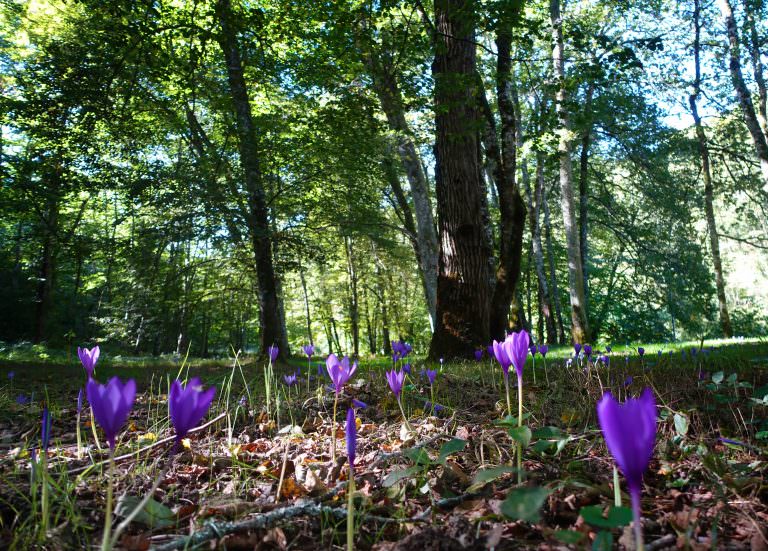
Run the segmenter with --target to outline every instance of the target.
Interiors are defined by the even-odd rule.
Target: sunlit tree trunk
[[[230,97],[236,120],[240,157],[249,204],[248,223],[255,260],[259,290],[260,316],[261,354],[265,354],[270,345],[286,342],[279,311],[278,295],[272,253],[272,245],[259,154],[257,129],[255,128],[242,66],[240,49],[237,39],[236,25],[229,0],[217,0],[215,11],[219,26],[217,39],[224,57],[230,92]],[[289,356],[290,351],[281,346],[280,356]]]
[[[719,4],[725,21],[729,45],[729,69],[736,96],[753,143],[754,148],[760,164],[765,191],[768,192],[768,140],[761,127],[755,110],[750,92],[743,78],[740,55],[740,45],[737,25],[731,7],[730,0],[720,0]]]
[[[728,338],[733,335],[726,299],[725,286],[720,253],[719,240],[713,203],[714,193],[710,164],[710,158],[707,137],[698,112],[697,101],[700,94],[701,73],[700,64],[700,0],[694,0],[694,60],[695,76],[692,93],[689,97],[689,104],[692,116],[694,120],[705,190],[704,197],[705,211],[716,283],[721,328],[724,336]]]
[[[551,294],[555,309],[556,319],[558,331],[558,342],[561,344],[566,344],[566,337],[560,301],[560,297],[554,253],[551,223],[551,218],[547,195],[547,190],[543,188],[541,196],[542,205],[544,212],[544,224],[547,252],[547,258],[551,288]]]
[[[534,262],[540,293],[540,309],[546,328],[546,341],[553,344],[558,342],[552,297],[550,293],[550,286],[547,280],[544,263],[544,257],[541,234],[540,213],[544,197],[544,153],[537,150],[536,163],[536,172],[535,187],[531,217],[532,237]]]
[[[436,326],[429,350],[430,359],[471,357],[476,346],[489,342],[490,301],[492,292],[490,266],[492,251],[487,230],[490,226],[482,170],[477,103],[475,28],[474,2],[463,0],[435,0],[435,56],[432,67],[435,84],[434,101],[436,132],[436,183],[440,244]]]
[[[583,269],[573,195],[573,181],[571,153],[572,147],[572,140],[567,101],[567,93],[565,77],[564,44],[559,0],[550,0],[550,13],[553,48],[552,57],[554,74],[557,81],[556,106],[559,138],[558,151],[560,168],[561,207],[566,235],[571,313],[571,335],[574,342],[583,343],[589,339],[589,332],[585,296]]]
[[[589,313],[589,269],[588,246],[588,216],[589,212],[588,195],[588,179],[589,157],[592,129],[592,106],[594,90],[594,84],[590,83],[588,86],[584,103],[584,120],[585,127],[582,132],[581,139],[581,148],[579,158],[579,241],[583,275],[583,285],[585,298],[584,307],[585,311]]]

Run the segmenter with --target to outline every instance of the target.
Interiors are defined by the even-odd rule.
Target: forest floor
[[[306,362],[276,367],[277,387],[271,387],[268,416],[263,365],[256,362],[160,363],[104,362],[95,372],[101,381],[114,374],[137,379],[140,394],[119,445],[116,477],[117,517],[162,478],[151,503],[119,540],[124,549],[253,549],[331,549],[346,546],[347,472],[343,425],[352,398],[368,404],[357,409],[358,441],[355,480],[355,541],[357,549],[544,549],[633,547],[625,508],[606,514],[614,502],[613,463],[596,423],[595,404],[605,389],[621,399],[652,387],[660,412],[654,457],[644,479],[642,510],[646,549],[768,549],[768,343],[731,341],[717,346],[676,345],[674,350],[646,345],[645,358],[614,348],[609,366],[567,365],[565,348],[549,355],[546,370],[539,355],[534,372],[530,358],[524,375],[523,402],[532,437],[523,454],[523,480],[518,484],[514,442],[509,431],[517,419],[504,418],[506,401],[499,369],[488,361],[445,364],[433,388],[440,410],[432,416],[430,390],[417,358],[402,396],[413,433],[403,428],[401,412],[385,381],[383,362],[364,362],[340,398],[337,416],[337,462],[330,458],[334,396],[316,376],[318,362],[313,360],[308,381]],[[103,526],[107,476],[106,452],[96,447],[86,408],[80,423],[83,446],[78,452],[76,398],[85,373],[73,364],[0,359],[0,548],[81,549],[97,547]],[[166,388],[178,374],[199,377],[219,390],[204,427],[191,435],[182,452],[170,457]],[[39,447],[42,403],[46,401],[52,414],[52,440],[47,456],[47,476],[38,463],[33,477],[30,450]],[[50,492],[47,531],[42,528],[41,481],[47,478]],[[299,386],[289,388],[282,383],[282,375],[302,365]]]

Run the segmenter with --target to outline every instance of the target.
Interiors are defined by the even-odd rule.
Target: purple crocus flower
[[[537,346],[535,344],[531,344],[529,348],[529,350],[532,356],[535,357],[536,353],[537,355],[538,350]]]
[[[493,344],[486,346],[486,350],[489,357],[492,358],[494,357],[495,353]]]
[[[579,343],[574,343],[574,344],[575,355],[577,356],[580,354],[582,347],[583,346]]]
[[[274,363],[276,360],[279,354],[279,349],[277,345],[272,345],[268,347],[268,355],[271,362]]]
[[[392,391],[399,400],[403,385],[405,376],[405,373],[402,371],[397,371],[393,369],[393,370],[386,372],[386,378],[390,387]]]
[[[437,370],[426,370],[425,373],[429,381],[431,387],[434,383],[437,375]]]
[[[403,365],[402,370],[409,375],[411,375],[412,369],[410,363],[407,363]]]
[[[314,353],[315,349],[314,345],[310,344],[303,346],[302,350],[303,350],[304,354],[309,358],[311,358]]]
[[[18,395],[16,399],[16,403],[20,405],[25,405],[29,403],[30,402],[30,398],[25,395],[21,394],[23,395]]]
[[[296,373],[293,374],[289,375],[285,375],[284,374],[283,379],[286,385],[290,387],[291,386],[295,385],[297,382],[298,377]]]
[[[184,388],[179,380],[175,380],[171,385],[169,396],[169,412],[171,420],[176,432],[176,441],[180,442],[203,418],[208,410],[216,392],[216,388],[212,386],[203,392],[202,384],[199,378],[193,377]]]
[[[96,346],[91,349],[77,347],[79,348],[77,349],[79,358],[87,374],[89,380],[93,378],[95,367],[100,355],[100,350],[99,346]]]
[[[503,371],[505,378],[508,378],[508,374],[509,368],[512,362],[507,353],[505,349],[504,345],[506,341],[498,342],[494,340],[493,343],[493,354],[500,365]]]
[[[78,394],[77,403],[77,412],[79,415],[82,411],[83,405],[83,389],[82,386],[79,390]]]
[[[606,351],[607,353],[611,353],[612,351],[612,347],[609,345],[606,346]]]
[[[8,379],[14,379],[15,375],[15,371],[9,371],[7,375]]]
[[[645,349],[643,347],[638,347],[637,349],[638,353],[642,359],[645,353]]]
[[[548,352],[548,345],[544,344],[539,346],[539,353],[545,358]]]
[[[632,503],[636,539],[641,542],[640,511],[640,501],[643,474],[648,467],[655,445],[657,409],[651,388],[646,388],[639,398],[628,398],[624,404],[618,403],[610,392],[606,392],[597,405],[597,416],[607,446],[626,479]]]
[[[627,377],[624,383],[624,386],[625,388],[629,386],[633,383],[633,375],[632,377],[631,375]]]
[[[443,410],[445,408],[441,405],[437,403],[433,404],[429,401],[425,401],[425,409],[428,410],[432,410],[436,413]]]
[[[523,329],[519,332],[512,332],[503,343],[503,348],[510,362],[515,368],[517,373],[518,381],[522,381],[523,370],[527,356],[529,347],[530,337],[527,331]]]
[[[340,393],[344,385],[354,374],[358,366],[356,360],[351,367],[349,356],[344,356],[340,362],[335,354],[330,354],[326,361],[326,367],[330,378],[333,384],[336,394]]]
[[[606,355],[602,355],[600,358],[600,360],[605,364],[603,365],[609,366],[610,362],[610,357]]]
[[[47,452],[49,445],[50,438],[51,418],[49,411],[46,405],[43,410],[42,418],[41,439],[42,445],[42,449]]]
[[[345,429],[345,435],[348,461],[351,469],[354,470],[355,465],[357,436],[356,429],[356,420],[354,410],[350,407],[347,413],[347,417]]]
[[[592,346],[587,344],[583,346],[584,353],[588,360],[591,357],[592,353]]]
[[[366,409],[369,406],[364,402],[363,401],[356,399],[352,399],[352,404],[354,408]]]
[[[95,419],[102,428],[111,450],[114,451],[117,435],[127,420],[134,403],[136,392],[136,383],[132,378],[124,384],[115,375],[107,384],[102,385],[92,378],[88,381],[86,389],[87,398],[91,406]]]
[[[481,361],[483,356],[483,351],[482,349],[478,349],[474,351],[474,356],[476,361]]]

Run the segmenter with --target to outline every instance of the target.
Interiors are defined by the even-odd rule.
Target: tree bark
[[[512,82],[511,49],[511,40],[510,25],[501,25],[496,37],[497,53],[496,83],[498,107],[501,121],[500,162],[496,168],[497,175],[494,179],[496,184],[500,215],[500,228],[498,262],[494,291],[491,304],[490,333],[492,338],[499,340],[504,339],[508,329],[520,329],[525,325],[524,314],[510,318],[510,307],[513,303],[521,272],[522,249],[526,215],[526,208],[520,193],[516,180],[518,129],[518,118],[515,107],[516,91]],[[524,312],[522,308],[516,308],[515,312]]]
[[[554,253],[551,224],[551,219],[547,196],[547,191],[543,189],[541,197],[544,214],[544,224],[547,252],[547,257],[552,293],[552,299],[555,306],[556,317],[558,332],[558,342],[561,344],[566,344],[566,338],[560,301],[560,297]]]
[[[532,238],[534,262],[540,293],[540,309],[546,328],[546,342],[553,344],[558,342],[558,338],[555,323],[553,303],[549,285],[547,279],[544,264],[544,259],[541,235],[541,227],[539,219],[541,207],[543,202],[544,186],[544,153],[537,150],[536,163],[536,175],[534,197],[531,218]]]
[[[396,77],[390,64],[383,62],[375,52],[364,52],[363,58],[373,80],[373,87],[387,120],[389,128],[395,135],[398,154],[409,183],[416,221],[414,249],[419,264],[423,287],[431,325],[434,330],[436,310],[438,259],[438,240],[433,216],[428,183],[418,151],[413,139],[413,135],[405,117],[405,109]],[[405,200],[401,207],[412,218],[410,205]],[[397,195],[399,191],[393,188],[393,192]],[[404,197],[401,189],[399,194]]]
[[[697,100],[700,94],[701,73],[700,64],[700,0],[694,0],[694,57],[695,79],[693,85],[693,90],[688,99],[692,116],[694,120],[704,184],[705,211],[716,283],[720,322],[723,334],[727,339],[733,335],[727,304],[716,222],[713,204],[714,192],[710,166],[710,158],[707,138],[697,107]]]
[[[586,308],[583,271],[578,231],[574,208],[572,163],[571,159],[572,141],[570,123],[567,108],[567,93],[565,75],[563,34],[559,0],[550,0],[550,16],[552,27],[553,52],[552,57],[554,73],[557,82],[556,105],[559,135],[558,152],[560,163],[561,206],[566,237],[569,279],[569,289],[571,309],[571,335],[574,342],[579,343],[588,342],[589,332]]]
[[[272,246],[263,180],[258,147],[258,138],[250,106],[243,70],[234,17],[229,0],[217,0],[215,8],[216,16],[220,27],[217,39],[224,56],[232,104],[235,113],[241,163],[248,199],[249,210],[247,219],[255,261],[259,291],[261,354],[265,356],[268,346],[288,341],[284,334],[280,317],[277,287],[272,254]],[[280,355],[284,357],[289,355],[290,351],[281,346]]]
[[[304,302],[306,321],[307,335],[310,345],[314,345],[314,342],[312,330],[310,305],[305,275],[303,267],[300,263],[299,268],[300,281],[302,289]]]
[[[351,329],[354,356],[359,357],[359,307],[358,278],[357,269],[355,263],[354,253],[352,239],[346,235],[344,239],[345,253],[347,264],[348,285],[349,297],[349,314]]]
[[[761,128],[753,104],[751,94],[744,80],[741,67],[740,52],[740,46],[737,25],[732,10],[730,0],[723,0],[719,2],[726,27],[729,45],[729,67],[731,78],[745,122],[753,142],[754,148],[760,164],[765,191],[768,192],[768,139]]]
[[[594,90],[594,85],[590,83],[587,90],[584,104],[585,124],[581,137],[581,146],[579,162],[579,239],[583,276],[583,285],[585,298],[584,307],[585,311],[589,313],[589,272],[588,249],[588,177],[589,151],[591,143],[592,123],[592,105]]]
[[[758,95],[759,99],[758,104],[757,114],[763,134],[768,141],[768,114],[766,113],[768,101],[768,96],[761,58],[760,41],[755,20],[755,15],[760,16],[763,8],[763,0],[747,0],[746,5],[746,22],[749,34],[748,47],[752,64],[754,78],[758,89]]]
[[[492,252],[487,230],[490,225],[482,172],[477,104],[475,33],[474,2],[467,0],[435,0],[435,55],[432,71],[435,82],[434,102],[436,129],[436,183],[440,244],[436,326],[428,356],[433,360],[471,357],[476,346],[487,344],[489,340],[490,301],[492,292],[490,267]]]

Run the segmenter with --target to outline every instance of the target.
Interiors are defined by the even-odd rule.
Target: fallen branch
[[[132,458],[137,455],[167,443],[173,442],[177,437],[171,436],[156,441],[144,447],[132,452],[115,457],[113,461],[117,462]],[[69,470],[66,472],[70,475],[86,471],[92,468],[107,464],[110,461],[107,459],[102,461]],[[228,413],[223,413],[204,424],[189,430],[189,434],[202,431],[225,417]]]
[[[286,520],[302,516],[316,516],[322,514],[327,514],[339,519],[347,518],[347,508],[324,506],[311,502],[304,502],[299,504],[273,510],[243,521],[235,522],[209,522],[200,530],[189,536],[182,537],[171,542],[150,548],[155,551],[171,551],[179,549],[192,549],[214,539],[220,539],[227,535],[236,533],[268,528]],[[412,518],[400,519],[370,515],[359,515],[363,520],[382,523],[401,523],[426,522],[426,520]]]

